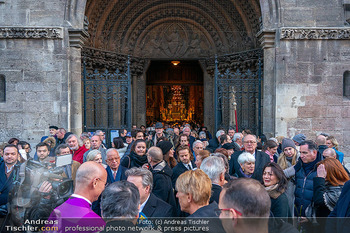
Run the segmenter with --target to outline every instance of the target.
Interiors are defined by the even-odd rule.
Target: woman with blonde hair
[[[341,162],[339,163],[343,163],[344,153],[343,153],[339,151],[338,152],[338,147],[339,145],[335,137],[333,136],[328,136],[326,139],[326,146],[327,144],[328,148],[330,148],[334,149],[337,155],[337,159]]]
[[[294,167],[297,163],[298,162],[299,154],[296,148],[296,146],[292,139],[286,138],[285,137],[282,141],[282,151],[283,151],[278,158],[277,163],[282,169],[284,173],[288,179],[287,189],[286,189],[285,193],[288,199],[289,208],[290,210],[294,210],[294,201],[295,197],[294,196],[295,186],[294,181],[295,171]],[[294,211],[291,211],[292,214],[294,214]]]

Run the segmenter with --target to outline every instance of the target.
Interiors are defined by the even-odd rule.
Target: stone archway
[[[86,1],[85,14],[89,21],[89,30],[90,38],[85,42],[85,46],[114,52],[118,54],[127,54],[148,59],[153,57],[170,59],[181,58],[203,58],[220,54],[231,53],[259,47],[261,42],[255,37],[260,30],[260,15],[263,22],[269,22],[273,26],[272,19],[276,19],[276,4],[262,0],[261,10],[258,0],[240,1],[201,1],[197,0],[189,1],[143,1],[139,0],[131,1],[121,0],[107,1],[103,0],[91,1],[71,0],[67,10],[68,20],[72,20],[72,25],[82,25],[82,7]],[[142,102],[145,85],[145,72],[148,62],[146,61],[143,74],[133,77],[134,85],[133,90],[141,90],[133,98],[136,103]],[[212,107],[213,85],[211,75],[204,75],[205,87],[208,91],[205,101]],[[133,117],[137,122],[145,123],[141,112],[145,112],[144,103],[139,106],[135,106]],[[205,123],[213,121],[213,117],[206,113]],[[207,69],[206,63],[202,61],[203,70]]]

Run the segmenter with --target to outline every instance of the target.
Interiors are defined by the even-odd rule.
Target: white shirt
[[[139,212],[143,212],[142,211],[150,196],[151,195],[149,195],[145,202],[141,204]]]
[[[79,198],[85,200],[86,201],[91,205],[92,205],[91,201],[90,201],[86,198],[80,195],[76,194],[72,194],[71,197]]]

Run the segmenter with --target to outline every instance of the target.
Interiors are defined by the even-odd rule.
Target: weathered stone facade
[[[298,133],[304,133],[311,139],[321,132],[333,134],[337,138],[344,153],[350,153],[350,100],[343,96],[343,74],[350,70],[349,7],[350,2],[346,0],[290,0],[194,1],[174,1],[168,5],[169,10],[163,7],[165,2],[154,1],[153,5],[147,6],[152,1],[56,0],[5,0],[0,2],[0,75],[5,75],[6,87],[6,102],[0,102],[0,141],[6,141],[11,137],[17,137],[35,143],[47,132],[48,125],[57,125],[79,133],[82,129],[81,49],[83,45],[112,51],[146,57],[142,50],[159,57],[180,58],[206,57],[217,53],[232,52],[260,47],[264,49],[263,125],[265,133],[269,136],[282,135],[290,137]],[[206,105],[204,118],[206,124],[214,120],[210,109],[213,105],[213,88],[212,77],[208,74],[204,74],[204,88],[210,88],[205,96]],[[133,107],[133,123],[143,123],[145,119],[143,92],[134,92],[133,100],[140,104]],[[190,43],[186,46],[173,39],[159,36],[157,32],[167,32],[168,28]],[[145,69],[139,76],[135,77],[133,89],[145,88]],[[90,22],[88,32],[84,26],[84,15],[87,15]],[[224,9],[232,13],[215,16]],[[172,46],[166,48],[166,41],[172,42]],[[260,15],[263,21],[261,29],[259,19]],[[171,20],[175,20],[179,24],[170,24]],[[243,43],[249,47],[242,48]],[[145,61],[145,68],[149,61]],[[243,38],[249,38],[248,42]]]

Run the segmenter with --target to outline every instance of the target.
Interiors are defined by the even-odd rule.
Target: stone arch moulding
[[[87,0],[66,0],[66,3],[65,20],[70,27],[77,29],[83,29],[84,25],[84,19],[86,4]]]

